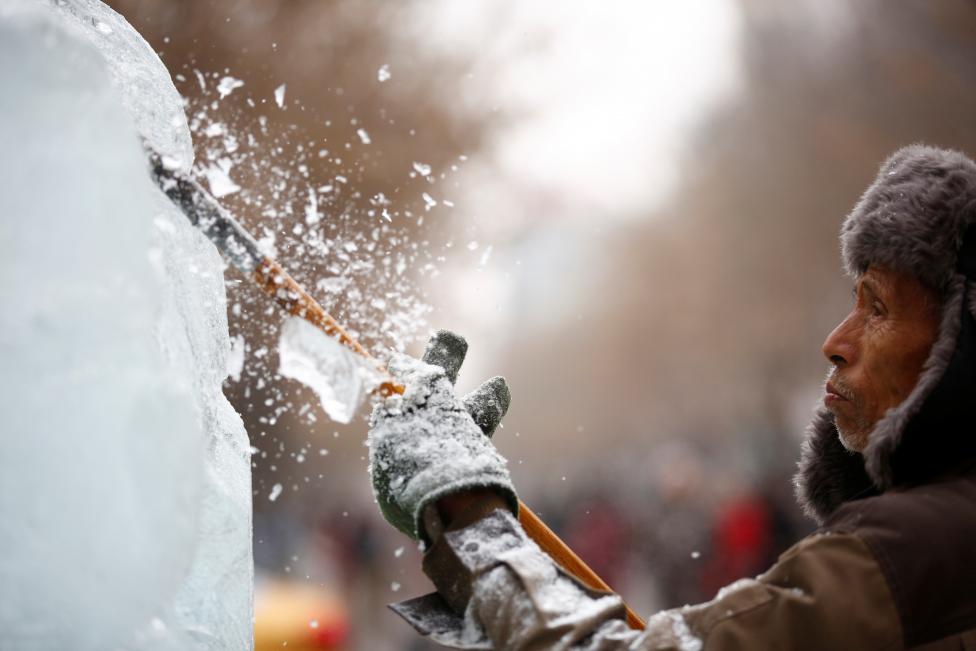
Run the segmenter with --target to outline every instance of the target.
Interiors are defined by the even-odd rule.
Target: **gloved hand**
[[[383,515],[394,526],[413,538],[427,537],[423,524],[425,509],[446,496],[478,489],[490,489],[503,497],[513,513],[517,514],[518,500],[503,458],[488,439],[509,407],[510,393],[504,379],[500,377],[490,379],[461,401],[454,395],[453,385],[467,348],[464,338],[446,331],[437,331],[429,341],[421,361],[400,354],[390,362],[389,369],[405,387],[405,394],[391,396],[376,406],[372,414],[368,439],[370,450],[370,470],[374,493]]]

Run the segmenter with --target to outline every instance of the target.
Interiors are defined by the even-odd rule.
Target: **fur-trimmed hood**
[[[915,388],[900,405],[887,411],[874,427],[863,454],[849,452],[841,445],[832,414],[824,408],[818,409],[807,431],[796,482],[798,500],[808,514],[821,523],[843,502],[875,495],[897,486],[920,483],[976,455],[976,241],[976,229],[968,229],[976,219],[976,163],[959,152],[915,145],[900,149],[883,164],[876,179],[845,220],[841,229],[842,256],[847,273],[857,279],[872,263],[912,275],[943,294],[942,315],[936,338]]]

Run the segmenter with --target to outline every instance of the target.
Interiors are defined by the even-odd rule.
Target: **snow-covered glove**
[[[389,369],[405,387],[404,395],[393,395],[377,405],[372,414],[368,439],[373,490],[383,516],[395,527],[415,539],[428,536],[424,526],[425,509],[446,496],[476,489],[490,489],[503,497],[513,513],[517,513],[518,500],[503,458],[488,439],[509,407],[510,393],[503,377],[493,377],[462,400],[455,397],[453,385],[468,346],[462,337],[446,331],[437,331],[429,341],[422,361],[400,354],[390,362]]]

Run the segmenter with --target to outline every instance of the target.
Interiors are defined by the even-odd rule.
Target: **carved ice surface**
[[[371,391],[384,381],[385,377],[371,361],[353,352],[305,320],[297,317],[289,317],[282,326],[279,344],[280,374],[298,381],[312,389],[318,396],[326,413],[334,420],[341,423],[348,423]]]
[[[149,142],[156,151],[180,161],[182,169],[188,170],[193,160],[193,149],[185,119],[182,100],[172,84],[169,74],[149,44],[119,14],[97,0],[36,0],[32,4],[26,0],[8,0],[14,12],[17,5],[34,4],[44,6],[55,13],[60,24],[72,31],[101,53],[114,86],[121,96],[121,102],[139,134]]]
[[[0,291],[0,569],[0,649],[249,649],[252,643],[251,495],[248,444],[241,420],[221,393],[229,349],[221,260],[212,246],[151,183],[140,137],[185,168],[192,162],[192,147],[179,96],[159,58],[122,17],[95,0],[4,0],[0,5]]]

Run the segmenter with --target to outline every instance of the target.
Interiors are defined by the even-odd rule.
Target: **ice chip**
[[[240,334],[230,339],[230,348],[226,362],[227,376],[236,382],[240,380],[240,376],[243,369],[245,350],[245,343],[244,339]]]
[[[173,171],[183,169],[184,165],[182,161],[176,158],[164,154],[161,158],[161,162],[164,169],[168,171]]]
[[[279,108],[284,108],[284,101],[286,88],[286,84],[282,84],[275,89],[274,94],[275,102]]]
[[[321,220],[321,216],[318,210],[318,202],[316,193],[312,188],[308,188],[308,202],[305,207],[305,223],[311,226],[316,224]]]
[[[426,177],[430,175],[432,170],[431,166],[421,162],[414,161],[412,164],[413,169],[422,176]]]
[[[319,398],[325,412],[334,420],[341,423],[349,423],[358,408],[372,390],[386,379],[384,374],[369,360],[355,353],[304,319],[297,317],[289,317],[282,326],[278,349],[280,362],[279,373],[283,376],[299,381],[314,391]]]
[[[241,189],[230,177],[229,173],[234,164],[226,158],[222,158],[204,169],[204,174],[207,179],[211,194],[215,197],[218,198],[237,192]]]
[[[485,267],[489,261],[491,257],[493,250],[493,246],[489,244],[484,250],[479,261],[478,267]]]
[[[274,502],[280,495],[283,489],[282,485],[279,483],[275,483],[272,488],[268,496],[269,501]]]
[[[217,87],[220,100],[231,94],[237,88],[244,86],[244,82],[231,76],[223,76]]]
[[[388,64],[384,64],[377,70],[377,78],[378,82],[382,83],[387,81],[391,78],[391,74],[390,69]]]
[[[204,135],[211,137],[219,137],[225,133],[225,128],[223,124],[219,122],[215,122],[208,125],[203,131]]]
[[[362,143],[366,145],[371,144],[371,139],[369,135],[365,129],[360,128],[357,130],[357,134],[360,139]]]

